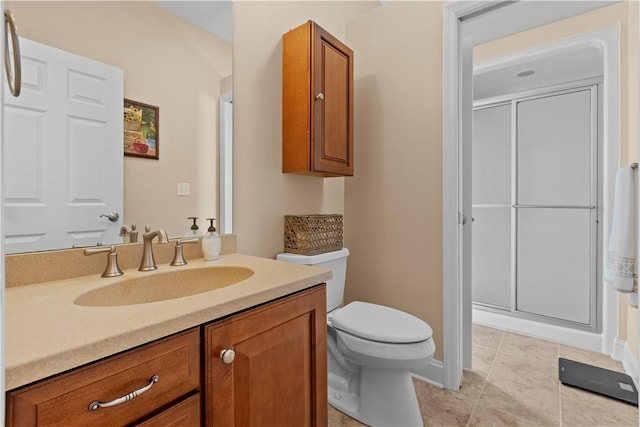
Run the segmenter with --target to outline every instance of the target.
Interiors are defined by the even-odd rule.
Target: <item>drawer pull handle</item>
[[[109,402],[103,402],[95,401],[89,404],[89,410],[92,411],[98,410],[99,408],[103,408],[112,407],[132,400],[149,390],[159,379],[159,375],[154,375],[149,379],[149,383],[145,386],[137,390],[131,392],[124,396],[118,398]]]
[[[235,353],[234,350],[230,349],[225,349],[221,351],[220,355],[220,359],[226,364],[230,364],[234,361],[235,357]]]

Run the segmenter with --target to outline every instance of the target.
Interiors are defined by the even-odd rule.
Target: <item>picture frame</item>
[[[124,155],[127,156],[154,159],[159,160],[159,107],[128,99],[124,99],[123,114],[123,131],[124,135],[123,140]]]

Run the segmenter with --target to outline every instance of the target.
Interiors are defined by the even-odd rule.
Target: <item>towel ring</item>
[[[5,70],[11,94],[15,97],[19,97],[21,90],[21,63],[20,48],[15,19],[12,13],[9,9],[6,9],[4,14],[5,18],[5,30],[4,53]],[[9,35],[11,36],[13,52],[13,70],[11,70],[11,60],[8,41]]]

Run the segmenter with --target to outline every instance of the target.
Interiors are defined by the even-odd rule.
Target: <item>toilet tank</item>
[[[349,252],[347,248],[343,248],[339,250],[311,256],[302,255],[287,253],[278,254],[276,258],[278,260],[297,264],[310,265],[331,270],[333,274],[333,278],[327,282],[327,286],[326,290],[327,296],[327,310],[328,312],[340,306],[343,300],[346,275],[347,259]]]

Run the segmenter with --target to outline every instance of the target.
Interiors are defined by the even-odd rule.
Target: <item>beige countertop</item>
[[[237,254],[227,254],[215,261],[193,260],[186,266],[174,267],[162,263],[154,272],[140,272],[136,270],[125,270],[123,276],[116,278],[102,278],[96,275],[8,288],[5,292],[5,368],[6,390],[12,389],[152,341],[298,291],[325,282],[331,278],[331,272],[320,268],[284,263],[273,260]],[[77,297],[89,291],[131,278],[152,276],[179,269],[198,269],[213,266],[239,266],[253,269],[254,275],[236,284],[207,292],[165,301],[122,306],[102,307],[90,307],[73,304]]]

